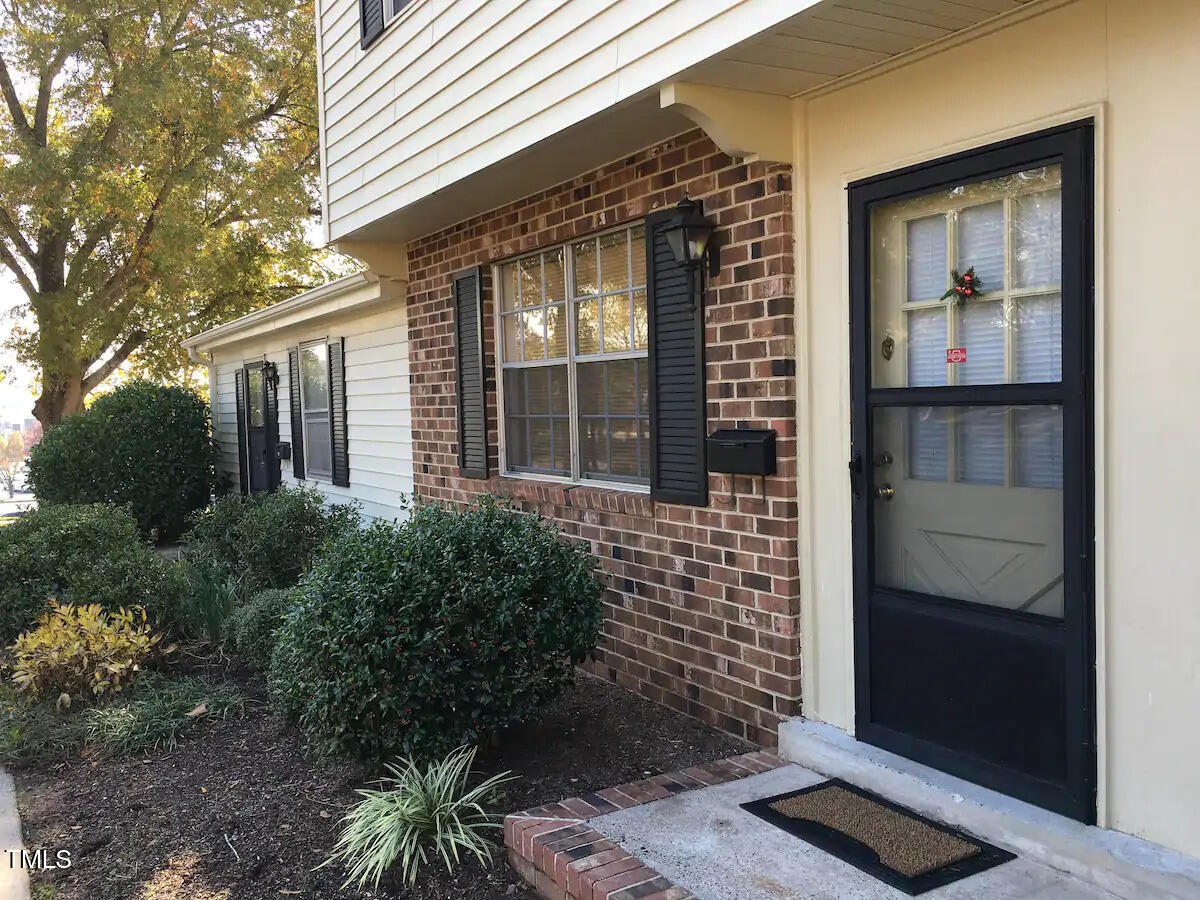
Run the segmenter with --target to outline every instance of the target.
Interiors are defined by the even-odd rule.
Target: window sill
[[[651,499],[649,486],[616,484],[575,480],[529,473],[504,473],[499,476],[499,494],[513,499],[545,503],[571,508],[606,511],[644,518],[653,518],[655,502]]]

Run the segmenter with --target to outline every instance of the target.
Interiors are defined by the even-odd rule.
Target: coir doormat
[[[1015,859],[1014,854],[930,820],[874,794],[835,778],[803,789],[743,804],[745,810],[832,854],[893,887],[915,896]]]

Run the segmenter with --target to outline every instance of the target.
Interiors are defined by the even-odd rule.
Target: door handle
[[[876,489],[875,493],[878,498],[885,501],[891,501],[896,493],[896,489],[889,484],[886,483]]]

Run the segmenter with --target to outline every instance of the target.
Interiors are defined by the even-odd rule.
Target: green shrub
[[[432,857],[442,862],[451,873],[464,855],[472,855],[482,863],[491,863],[494,844],[484,835],[486,830],[504,827],[485,812],[482,805],[503,783],[513,780],[507,772],[495,775],[471,788],[467,787],[477,749],[461,747],[444,759],[421,767],[411,760],[401,760],[397,766],[386,766],[392,776],[381,778],[381,790],[357,790],[362,799],[342,820],[343,827],[333,856],[321,865],[343,861],[349,869],[343,889],[356,879],[360,890],[371,880],[376,889],[384,872],[398,861],[406,884],[414,884],[421,866],[430,862]]]
[[[570,680],[573,668],[597,642],[602,617],[596,561],[584,546],[564,540],[548,522],[486,498],[460,513],[435,505],[419,506],[407,522],[396,526],[378,523],[362,531],[347,533],[331,542],[301,583],[278,637],[271,670],[273,694],[284,711],[296,717],[318,751],[353,754],[372,761],[399,751],[416,758],[433,757],[531,717]]]
[[[227,622],[227,633],[236,652],[255,668],[263,670],[268,668],[276,640],[276,634],[293,600],[293,591],[282,589],[267,589],[254,595],[244,604],[233,611]]]
[[[103,502],[129,506],[142,533],[158,541],[174,540],[182,533],[192,512],[208,504],[214,485],[216,455],[211,435],[207,404],[191,390],[133,381],[96,400],[89,409],[64,418],[32,448],[28,465],[29,481],[41,504],[83,504]]]
[[[215,645],[226,632],[227,620],[235,606],[239,588],[237,578],[222,567],[215,566],[203,558],[180,562],[178,569],[182,576],[176,602],[164,624],[170,625],[179,635],[194,639],[206,639]]]
[[[312,488],[286,488],[270,494],[232,495],[217,499],[209,509],[195,517],[193,527],[185,537],[185,558],[205,558],[207,564],[221,566],[238,578],[241,591],[246,595],[268,588],[287,588],[295,585],[317,551],[330,536],[346,530],[356,530],[361,518],[356,508],[349,505],[327,505],[323,494]]]
[[[129,511],[109,505],[44,505],[0,530],[0,644],[7,645],[36,622],[46,609],[49,598],[80,605],[96,603],[108,611],[134,606],[144,606],[152,622],[159,622],[173,605],[180,585],[170,564],[142,541]]]

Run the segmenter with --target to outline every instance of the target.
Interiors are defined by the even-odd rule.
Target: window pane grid
[[[322,343],[303,345],[299,348],[300,360],[299,371],[301,407],[301,422],[297,423],[302,430],[305,448],[305,469],[310,475],[332,476],[332,435],[330,429],[330,409],[331,405],[327,345]]]
[[[643,228],[641,224],[548,249],[497,266],[503,376],[501,402],[505,423],[505,466],[511,471],[632,483],[649,483],[649,443],[647,330]],[[563,394],[555,409],[536,410],[534,400],[541,392],[531,387],[544,371]],[[540,312],[548,321],[542,329],[528,327],[530,311]],[[530,276],[532,260],[540,260],[542,277],[539,285]],[[553,322],[557,308],[569,314]],[[566,284],[557,288],[559,276]]]
[[[904,353],[907,386],[928,386],[1061,381],[1061,187],[1054,186],[1006,192],[1004,196],[921,214],[905,222],[902,232]],[[1056,470],[1051,453],[1040,452],[1046,462],[1035,470],[1022,457],[1022,447],[1031,442],[1020,433],[1032,427],[1007,410],[976,426],[969,438],[961,422],[950,428],[933,421],[909,419],[910,478],[1051,488],[1061,484],[1061,463]],[[950,270],[972,268],[983,283],[983,296],[960,303],[936,300],[934,292],[951,288]],[[968,347],[967,359],[961,363],[946,363],[938,357],[951,347]],[[1058,172],[1052,168],[1031,172],[1036,178],[1053,181]],[[938,273],[938,256],[945,257],[944,269]],[[1039,426],[1052,433],[1055,422]]]

